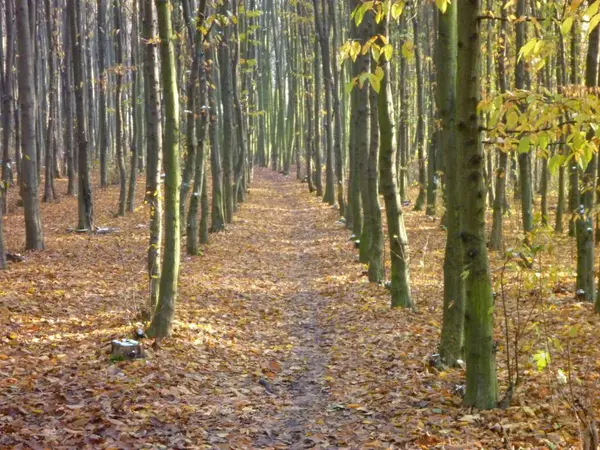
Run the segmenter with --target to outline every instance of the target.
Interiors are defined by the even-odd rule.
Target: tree
[[[178,149],[179,143],[179,106],[175,62],[175,56],[171,18],[172,5],[170,0],[156,0],[160,41],[161,71],[165,116],[165,139],[163,149],[163,158],[166,176],[165,181],[165,244],[162,264],[158,302],[150,325],[147,334],[158,339],[163,338],[169,334],[171,330],[175,311],[180,258],[180,218],[179,199],[181,178],[180,174]]]
[[[145,92],[147,109],[146,108],[147,137],[146,194],[145,198],[150,207],[150,224],[149,229],[150,233],[147,257],[150,296],[149,301],[149,315],[153,313],[158,301],[160,282],[160,258],[162,243],[162,200],[160,182],[160,176],[162,168],[161,150],[162,146],[162,125],[160,113],[160,90],[158,76],[158,63],[155,45],[152,40],[155,32],[155,17],[151,2],[141,1],[140,6],[142,10],[142,34],[146,43],[143,61],[143,67],[147,84],[147,88]]]
[[[480,26],[481,0],[457,0],[458,16],[457,87],[457,124],[456,145],[462,152],[460,160],[462,195],[461,237],[463,246],[466,275],[465,285],[466,293],[465,326],[466,384],[465,405],[485,409],[495,408],[497,401],[497,384],[493,333],[493,301],[485,234],[485,209],[486,191],[483,174],[485,161],[480,141],[480,116],[477,109],[480,99],[480,76],[481,43]]]
[[[501,250],[503,241],[503,217],[506,201],[506,184],[508,173],[508,153],[504,151],[499,151],[498,159],[499,163],[496,172],[495,194],[494,198],[493,211],[492,228],[490,238],[490,250]],[[507,20],[502,20],[500,24],[500,32],[499,34],[501,42],[497,62],[497,75],[500,94],[505,94],[507,90],[506,68],[507,54],[507,46],[506,42],[507,36]],[[506,4],[507,0],[503,0],[501,12],[503,19],[507,19]]]
[[[391,88],[391,76],[390,63],[386,61],[383,65],[383,76],[378,96],[378,112],[380,139],[379,167],[381,182],[381,188],[385,203],[391,262],[391,301],[392,307],[413,307],[410,288],[408,241],[404,221],[401,200],[399,194],[397,182],[396,165],[395,129]],[[375,29],[380,36],[388,37],[390,15],[389,10]]]
[[[30,26],[30,9],[27,1],[17,2],[16,17],[17,39],[19,57],[18,62],[18,89],[21,118],[21,141],[23,156],[20,179],[24,208],[26,239],[25,247],[29,250],[44,250],[44,241],[40,215],[38,193],[38,170],[35,111],[34,59],[32,40],[32,30]]]
[[[426,200],[426,166],[425,143],[425,117],[423,67],[422,69],[421,46],[419,42],[420,26],[418,17],[419,5],[416,5],[412,20],[415,46],[415,53],[417,84],[417,124],[415,142],[417,149],[418,165],[419,169],[418,173],[419,189],[419,194],[414,207],[414,211],[422,211]]]
[[[461,228],[461,207],[462,207],[459,175],[460,149],[456,144],[456,115],[457,39],[457,12],[456,3],[452,2],[444,13],[438,12],[438,36],[435,55],[438,73],[445,75],[438,77],[436,100],[438,105],[440,124],[440,144],[444,154],[446,202],[446,211],[445,222],[447,233],[444,260],[444,287],[443,320],[439,353],[444,362],[452,367],[463,357],[465,296],[463,279],[462,248],[460,236]]]
[[[80,0],[70,0],[68,11],[69,15],[72,59],[73,65],[73,77],[75,94],[77,137],[78,161],[78,229],[93,231],[94,225],[92,190],[89,175],[88,152],[88,143],[85,125],[84,94],[83,59],[82,46],[83,34],[79,29]]]
[[[593,152],[591,159],[588,163],[582,177],[581,203],[577,212],[576,225],[577,257],[577,277],[576,284],[578,296],[588,301],[592,302],[596,300],[594,273],[594,247],[593,212],[595,201],[594,197],[597,157]],[[590,90],[598,86],[598,66],[600,29],[596,27],[590,34],[586,62],[585,85]],[[591,141],[596,133],[590,129],[586,138]]]
[[[528,234],[533,231],[533,211],[532,202],[533,198],[531,172],[531,154],[529,150],[529,141],[523,141],[527,143],[525,150],[519,144],[518,156],[519,178],[520,187],[522,220],[523,230],[526,234],[526,242],[530,242]],[[529,87],[526,78],[525,59],[517,54],[517,61],[515,67],[515,88],[523,91]],[[525,45],[527,34],[527,29],[525,20],[516,24],[516,47],[520,49]],[[525,0],[517,0],[517,17],[525,16]],[[524,135],[521,139],[528,139]]]
[[[194,172],[194,182],[187,221],[187,239],[186,246],[188,254],[193,255],[198,255],[198,244],[200,243],[199,232],[201,235],[197,218],[198,207],[202,199],[204,187],[206,183],[205,168],[205,153],[207,130],[209,113],[206,108],[201,106],[193,113],[197,118],[196,135],[191,138],[197,139],[197,145]],[[199,71],[199,90],[198,101],[200,105],[206,105],[207,102],[208,90],[206,70],[206,63],[204,57],[204,37],[200,30],[195,33],[195,40],[194,57],[198,60],[191,65],[195,69]],[[202,0],[199,6],[196,24],[196,29],[201,29],[205,17],[206,1]]]
[[[117,216],[124,216],[126,209],[126,202],[127,180],[123,148],[125,137],[123,129],[123,100],[122,96],[123,78],[125,71],[123,60],[123,43],[122,45],[124,31],[122,21],[122,13],[121,0],[114,0],[113,5],[115,27],[116,31],[115,40],[115,65],[114,69],[116,76],[115,105],[116,129],[116,158],[119,172],[120,192]]]
[[[325,95],[326,121],[326,182],[323,200],[331,205],[335,204],[336,199],[334,175],[334,147],[333,122],[334,118],[333,89],[334,88],[331,67],[331,57],[329,47],[329,40],[328,9],[325,2],[321,0],[321,9],[318,5],[318,0],[313,0],[315,27],[317,35],[317,39],[321,53],[322,70]],[[317,126],[321,128],[322,124],[318,114],[318,121]],[[316,90],[316,95],[320,95],[320,91]]]
[[[108,120],[106,106],[107,102],[106,93],[108,79],[105,66],[106,40],[106,0],[97,0],[98,22],[97,32],[98,40],[98,60],[99,82],[99,142],[100,164],[100,177],[101,187],[108,187],[108,159],[109,151]]]

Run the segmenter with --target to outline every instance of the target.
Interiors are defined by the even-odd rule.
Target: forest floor
[[[572,299],[572,245],[566,240],[548,268],[555,278],[532,274],[532,285],[527,285],[529,272],[509,271],[506,291],[520,299],[507,303],[507,318],[520,332],[520,386],[509,409],[480,412],[462,407],[459,387],[465,378],[463,369],[436,368],[429,363],[438,343],[442,308],[442,267],[445,235],[437,220],[412,211],[407,213],[415,310],[390,309],[387,289],[368,283],[347,229],[338,220],[338,212],[307,193],[306,185],[266,170],[257,170],[250,194],[225,232],[213,235],[199,257],[183,256],[176,319],[172,336],[153,348],[146,340],[147,358],[128,362],[111,361],[109,351],[111,339],[134,336],[138,314],[147,297],[146,261],[148,211],[143,207],[121,219],[113,216],[119,190],[115,186],[95,195],[96,225],[119,228],[113,235],[75,234],[76,198],[62,197],[57,203],[41,205],[47,250],[25,255],[25,260],[0,273],[0,449],[162,449],[407,448],[412,449],[579,448],[579,425],[566,403],[575,399],[598,409],[599,374],[600,319],[591,313],[592,306]],[[8,250],[19,251],[24,242],[21,210],[12,205],[5,223]],[[497,308],[498,361],[502,392],[506,389],[507,369],[502,325],[504,314]],[[559,368],[573,378],[571,393],[555,379]],[[540,349],[553,354],[552,364],[538,371]],[[492,265],[497,288],[502,262],[496,255]],[[139,182],[138,205],[144,192]]]

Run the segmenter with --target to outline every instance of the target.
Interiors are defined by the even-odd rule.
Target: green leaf
[[[352,91],[354,87],[357,80],[358,79],[352,79],[352,80],[345,84],[345,92],[348,94]]]
[[[541,150],[545,150],[548,146],[549,142],[549,138],[548,134],[544,132],[539,134],[537,139],[537,143]]]
[[[548,168],[551,174],[555,175],[560,167],[565,161],[565,156],[560,154],[556,154],[549,160],[548,164]]]
[[[387,61],[390,61],[393,55],[393,46],[390,44],[388,44],[383,47],[382,51]]]
[[[527,58],[532,51],[536,45],[538,41],[535,37],[533,39],[529,41],[520,49],[517,61],[519,62],[522,58]]]
[[[588,32],[588,34],[596,28],[600,22],[600,14],[596,14],[595,16],[591,18],[589,25]]]
[[[511,110],[507,115],[507,127],[510,129],[515,129],[513,128],[517,125],[519,118],[517,113],[513,110]]]
[[[374,90],[378,93],[380,92],[381,84],[380,80],[375,74],[369,73],[369,81]]]
[[[442,13],[445,13],[447,9],[448,5],[448,0],[436,0],[436,4],[439,9]]]
[[[541,371],[545,369],[551,361],[550,359],[550,355],[545,351],[544,350],[540,350],[533,355],[533,359],[536,365],[538,371]]]
[[[596,1],[590,5],[586,11],[585,15],[586,15],[590,18],[597,14],[598,11],[600,6],[600,0],[598,0]]]
[[[519,154],[529,152],[530,144],[530,137],[528,136],[523,136],[520,140],[519,142],[518,151]]]
[[[568,16],[563,22],[561,26],[561,32],[563,36],[565,36],[570,33],[571,29],[573,25],[573,16]]]
[[[414,55],[414,44],[410,41],[405,41],[402,46],[401,51],[402,51],[402,55],[407,59],[411,59]]]
[[[405,2],[401,1],[393,4],[391,8],[391,15],[394,20],[398,20],[402,13],[405,6]]]

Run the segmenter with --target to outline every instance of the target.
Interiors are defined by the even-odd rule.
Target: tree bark
[[[35,101],[35,88],[33,67],[34,63],[34,57],[30,24],[30,13],[28,1],[18,1],[16,12],[16,21],[18,52],[18,90],[21,119],[21,141],[23,157],[22,161],[20,182],[24,206],[25,229],[26,241],[25,246],[27,250],[44,250],[44,241],[40,215],[38,193],[37,145],[36,140]]]
[[[464,354],[464,322],[465,298],[462,257],[463,251],[460,237],[461,225],[461,209],[462,205],[459,178],[460,149],[456,144],[456,87],[457,67],[456,63],[457,51],[457,12],[456,1],[447,6],[446,14],[438,13],[438,39],[436,49],[436,61],[438,73],[445,75],[439,77],[436,92],[441,129],[440,134],[440,143],[443,150],[445,171],[446,203],[445,223],[447,231],[444,264],[444,287],[443,318],[439,352],[443,362],[454,367]]]
[[[413,307],[410,289],[409,264],[408,241],[404,221],[401,201],[398,190],[395,160],[396,161],[395,130],[391,86],[390,80],[391,76],[390,62],[383,65],[384,76],[382,80],[378,97],[378,112],[380,139],[379,169],[380,173],[381,189],[384,197],[390,246],[391,272],[391,307]],[[387,38],[390,15],[389,10],[385,18],[376,26],[377,33]]]
[[[165,245],[161,271],[160,286],[158,301],[152,321],[147,332],[148,336],[160,339],[165,337],[170,333],[174,318],[177,293],[180,258],[180,233],[179,200],[181,178],[179,163],[179,102],[177,86],[171,14],[172,7],[171,0],[156,0],[160,41],[161,71],[165,117],[165,139],[163,149],[163,157],[165,173]]]
[[[490,409],[497,406],[497,383],[493,334],[493,300],[485,233],[485,213],[486,191],[483,175],[484,156],[480,144],[480,132],[479,115],[477,109],[481,96],[480,75],[481,45],[480,24],[481,0],[457,0],[458,22],[457,87],[457,133],[457,148],[462,149],[461,168],[462,204],[461,239],[463,244],[464,262],[467,272],[465,283],[466,291],[465,335],[466,373],[466,393],[464,399],[465,405],[483,409]]]

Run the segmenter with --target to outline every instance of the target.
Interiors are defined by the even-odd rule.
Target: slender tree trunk
[[[108,187],[108,161],[109,149],[108,120],[106,108],[107,101],[106,92],[108,79],[105,66],[106,40],[106,0],[97,0],[98,22],[98,28],[97,32],[98,38],[98,59],[99,81],[99,138],[100,170],[100,177],[101,187]]]
[[[142,81],[141,70],[139,70],[140,60],[139,50],[138,11],[138,0],[133,0],[131,44],[132,59],[131,63],[133,68],[132,77],[132,89],[131,89],[133,121],[132,126],[133,128],[130,146],[130,162],[129,187],[127,197],[126,208],[128,212],[134,212],[135,201],[136,183],[138,170],[139,154],[141,151],[141,146],[142,112],[140,107],[141,97],[141,87]]]
[[[27,250],[44,250],[44,241],[40,215],[38,193],[38,178],[36,140],[35,106],[34,59],[30,21],[30,13],[28,1],[17,1],[16,18],[17,40],[19,58],[18,59],[18,75],[19,101],[21,117],[21,141],[23,156],[20,181],[24,206],[25,228],[26,241],[25,246]]]
[[[322,143],[321,129],[323,125],[323,120],[321,110],[321,87],[322,81],[319,58],[319,44],[317,40],[315,43],[314,55],[315,53],[314,64],[314,77],[315,81],[314,102],[315,111],[314,136],[314,151],[313,151],[315,158],[315,177],[316,195],[319,197],[323,197],[322,170],[321,149]]]
[[[424,100],[423,74],[419,36],[419,24],[417,15],[415,14],[412,20],[413,25],[415,48],[416,73],[417,79],[417,116],[416,143],[417,148],[419,192],[414,208],[415,211],[422,211],[426,200],[426,166],[425,143],[425,123]]]
[[[165,140],[163,148],[163,159],[166,176],[165,181],[165,243],[161,274],[159,297],[155,312],[147,334],[158,339],[165,337],[170,333],[175,313],[180,259],[180,232],[179,199],[181,180],[179,162],[179,103],[176,77],[175,56],[171,18],[172,5],[170,0],[156,0],[156,5],[158,12],[158,24],[160,41],[161,71],[165,117]]]
[[[187,235],[186,248],[189,255],[197,255],[199,251],[198,246],[200,242],[199,234],[202,234],[202,230],[199,230],[198,217],[198,207],[202,199],[205,182],[205,144],[207,132],[208,118],[209,113],[206,108],[198,107],[194,114],[199,116],[197,127],[195,127],[197,135],[193,137],[197,142],[193,192],[190,201],[190,206],[187,221]],[[196,61],[193,65],[194,69],[199,71],[198,81],[199,80],[198,99],[199,105],[206,105],[207,101],[207,88],[206,65],[204,60],[203,39],[203,34],[199,30],[195,35],[195,40],[194,57]],[[206,0],[203,0],[199,6],[196,24],[196,28],[201,27],[205,17]]]
[[[330,77],[332,96],[332,113],[333,111],[332,123],[333,129],[336,180],[337,184],[337,194],[340,216],[346,216],[345,193],[344,157],[342,149],[342,114],[339,90],[340,80],[340,75],[338,72],[337,58],[335,56],[339,47],[337,9],[337,0],[328,0],[331,19],[332,37],[332,41],[334,52]]]
[[[384,76],[382,80],[378,97],[378,111],[380,138],[379,168],[381,180],[381,187],[385,203],[388,233],[390,244],[391,274],[391,307],[413,307],[410,289],[409,264],[408,241],[404,221],[401,201],[398,190],[395,160],[396,159],[395,130],[391,86],[390,80],[391,76],[390,62],[383,66]],[[390,11],[378,25],[376,30],[379,35],[388,37],[388,32]]]
[[[575,225],[581,200],[580,197],[579,174],[579,164],[569,163],[569,179],[570,183],[569,192],[569,210],[570,214],[569,221],[569,236],[575,237]],[[579,68],[580,50],[580,28],[578,21],[574,21],[571,31],[571,63],[570,84],[575,86],[580,84]]]
[[[334,164],[333,107],[333,82],[331,70],[331,65],[329,45],[329,29],[326,23],[328,17],[324,2],[322,2],[322,8],[318,8],[318,0],[313,0],[315,25],[317,36],[321,51],[323,80],[325,93],[326,123],[326,183],[323,201],[328,203],[334,206],[336,199],[334,173]]]
[[[118,31],[115,35],[116,69],[115,113],[116,121],[116,157],[118,166],[120,187],[119,202],[117,216],[124,216],[126,208],[126,198],[127,180],[123,148],[124,144],[125,136],[123,129],[123,114],[122,81],[124,73],[122,43],[124,31],[122,28],[122,15],[121,0],[114,0],[113,4],[115,27]]]
[[[211,218],[211,232],[219,232],[225,228],[225,219],[223,197],[223,181],[221,165],[221,158],[219,144],[219,139],[217,133],[217,106],[218,102],[216,89],[213,87],[209,87],[209,109],[210,113],[209,128],[209,135],[211,150],[212,197]],[[218,71],[212,64],[212,78],[209,83],[209,86],[217,86]],[[214,51],[211,50],[211,55],[209,59],[215,58]]]
[[[79,19],[81,5],[79,0],[69,0],[70,29],[71,45],[73,68],[73,77],[75,96],[75,106],[77,131],[78,165],[78,229],[93,231],[94,224],[92,190],[89,177],[88,152],[88,143],[85,125],[84,91],[85,85],[83,73],[84,66],[82,42],[84,37],[79,27],[81,22]]]
[[[233,220],[234,206],[233,177],[233,154],[234,132],[233,90],[231,72],[232,67],[231,62],[230,35],[231,37],[230,25],[225,25],[222,30],[222,39],[219,45],[218,51],[220,88],[222,99],[222,115],[223,145],[222,149],[223,153],[223,183],[224,191],[223,199],[225,218],[225,223],[231,223]],[[228,6],[225,2],[221,8],[221,14],[227,15]]]
[[[596,300],[594,273],[594,236],[593,223],[594,193],[597,157],[594,153],[592,159],[588,163],[582,178],[581,204],[577,213],[576,226],[577,256],[577,276],[576,285],[578,297],[591,302]],[[600,30],[596,27],[590,34],[586,62],[585,86],[591,90],[598,86],[598,63]],[[590,130],[587,135],[590,140],[594,137],[594,131]]]
[[[6,213],[7,199],[8,189],[12,184],[13,161],[10,157],[10,145],[12,130],[13,105],[14,99],[13,93],[14,85],[14,75],[13,71],[15,56],[14,6],[13,1],[7,0],[5,7],[6,35],[6,69],[4,75],[4,90],[2,102],[2,127],[4,131],[2,134],[2,157],[3,161],[2,168],[2,178],[3,182],[2,189],[3,204],[0,214]]]
[[[155,44],[147,43],[145,47],[144,62],[144,71],[147,82],[146,99],[147,108],[146,112],[147,130],[146,201],[150,207],[149,242],[147,256],[147,263],[149,286],[149,306],[148,316],[152,316],[158,301],[160,282],[160,256],[162,244],[162,204],[160,182],[160,176],[162,168],[161,154],[162,142],[162,125],[160,115],[160,90],[158,76],[158,62],[156,53]],[[145,41],[150,41],[155,34],[155,19],[152,2],[141,1],[140,6],[143,10],[142,33]]]
[[[464,323],[465,297],[462,260],[463,250],[460,237],[461,225],[461,210],[462,206],[459,177],[460,149],[456,143],[456,87],[457,67],[456,63],[457,47],[457,9],[456,2],[451,2],[445,14],[439,13],[438,22],[438,39],[436,49],[436,61],[438,73],[445,75],[439,77],[436,92],[441,127],[440,134],[440,142],[444,156],[446,196],[446,211],[445,222],[447,233],[444,263],[444,303],[442,328],[439,352],[442,359],[447,365],[454,366],[464,355]]]
[[[481,0],[458,0],[458,34],[457,79],[457,118],[457,148],[462,150],[461,164],[462,208],[461,233],[464,255],[464,263],[468,270],[465,282],[466,294],[465,326],[466,384],[465,405],[483,409],[490,409],[497,406],[497,383],[493,334],[493,300],[485,235],[485,188],[483,174],[484,157],[480,143],[479,115],[477,111],[481,93],[480,80],[481,41],[480,26]]]
[[[502,249],[503,237],[503,215],[506,202],[507,204],[506,191],[506,183],[508,175],[508,154],[503,151],[499,151],[499,164],[496,172],[495,195],[493,207],[493,212],[492,229],[490,237],[490,249],[498,251]],[[497,62],[497,74],[500,94],[504,94],[507,90],[506,67],[507,55],[506,41],[507,33],[507,20],[502,20],[500,26],[500,39],[504,44],[500,47]],[[506,0],[503,0],[503,4],[501,8],[502,19],[506,19],[507,15],[506,8]]]
[[[365,254],[368,264],[368,278],[370,282],[377,283],[384,281],[385,277],[384,254],[384,238],[382,220],[382,214],[379,194],[380,178],[380,143],[378,94],[368,86],[364,86],[368,99],[365,104],[369,104],[371,108],[365,107],[365,120],[369,125],[365,124],[365,132],[369,133],[364,135],[362,145],[366,154],[366,167],[365,176],[366,202],[368,206],[368,226],[361,236],[360,251]],[[365,65],[369,66],[369,56],[366,57]],[[365,242],[363,251],[363,238]],[[369,30],[374,29],[370,26]]]

